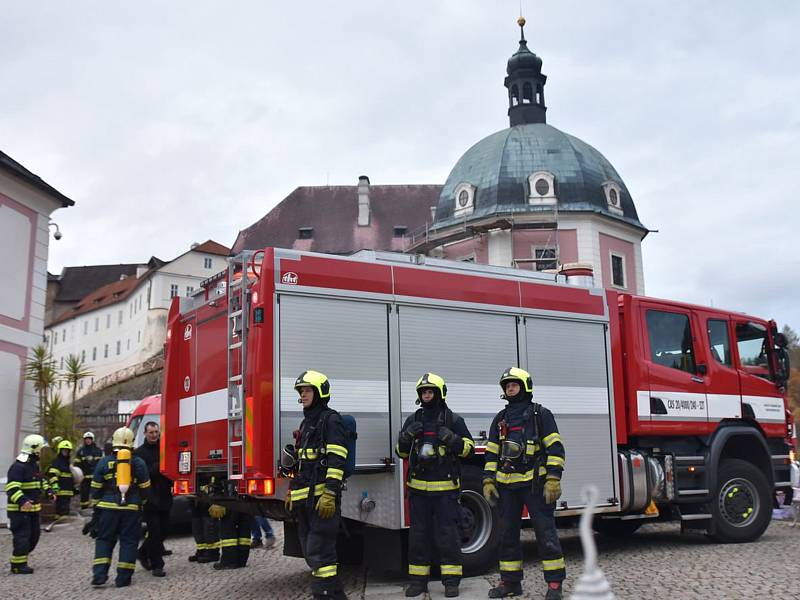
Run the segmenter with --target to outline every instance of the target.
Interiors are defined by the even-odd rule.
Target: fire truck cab
[[[270,248],[230,258],[228,270],[208,280],[192,298],[175,298],[168,319],[162,410],[162,471],[176,481],[176,492],[190,496],[205,493],[234,510],[250,511],[286,521],[283,502],[290,481],[280,466],[281,451],[303,418],[292,383],[307,368],[324,372],[331,380],[331,407],[356,418],[358,430],[356,468],[342,495],[342,512],[357,560],[382,560],[393,566],[403,563],[401,535],[408,523],[405,493],[406,468],[392,451],[402,421],[415,410],[415,381],[428,370],[447,379],[449,407],[463,416],[476,442],[476,456],[462,465],[462,552],[466,571],[478,572],[493,564],[499,539],[498,514],[481,496],[482,451],[493,416],[504,406],[497,378],[507,366],[519,365],[533,374],[535,399],[554,412],[568,456],[557,514],[566,523],[585,508],[581,489],[590,482],[599,490],[597,529],[611,535],[628,535],[648,520],[679,519],[685,528],[702,528],[721,541],[749,541],[763,534],[771,515],[773,488],[789,486],[788,428],[784,390],[788,368],[784,344],[774,322],[735,313],[572,284],[562,276],[391,253],[363,252],[349,258]],[[285,521],[286,553],[300,555],[293,523]]]

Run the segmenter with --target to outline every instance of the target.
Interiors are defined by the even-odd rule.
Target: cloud
[[[300,185],[351,184],[364,172],[376,183],[443,183],[459,156],[480,138],[507,126],[504,63],[516,47],[518,2],[467,1],[377,3],[364,0],[342,3],[193,2],[114,4],[91,2],[7,6],[0,30],[5,45],[0,71],[5,87],[0,119],[3,149],[77,202],[75,207],[55,213],[65,238],[51,245],[50,271],[66,265],[141,261],[153,254],[168,260],[208,237],[230,245],[237,234]],[[634,197],[642,222],[660,232],[649,235],[643,245],[647,294],[743,310],[800,328],[800,256],[795,241],[800,220],[795,169],[800,160],[800,74],[796,68],[796,30],[800,6],[788,0],[759,6],[743,1],[649,3],[621,0],[613,4],[552,0],[526,4],[528,45],[544,59],[548,122],[594,145],[616,166]]]

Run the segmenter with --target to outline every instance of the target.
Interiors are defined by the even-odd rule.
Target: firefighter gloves
[[[559,479],[554,477],[548,477],[544,485],[543,493],[546,504],[553,504],[561,497],[562,493],[561,484]]]
[[[460,449],[460,438],[451,430],[445,426],[441,426],[438,431],[438,437],[440,441],[452,451],[457,453]]]
[[[422,433],[423,429],[423,425],[421,421],[412,420],[408,425],[401,433],[401,435],[403,438],[402,442],[405,444],[410,444],[413,440],[415,438]]]
[[[496,506],[499,495],[495,482],[493,479],[488,478],[483,480],[483,495],[485,499],[492,507]]]
[[[226,513],[226,509],[222,506],[217,504],[213,504],[209,507],[208,512],[209,516],[215,519],[220,519],[224,517]]]
[[[336,494],[331,490],[326,488],[320,496],[316,505],[316,509],[319,516],[325,520],[334,516],[336,507]]]

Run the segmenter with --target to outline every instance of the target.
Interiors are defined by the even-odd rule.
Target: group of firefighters
[[[526,506],[533,525],[547,589],[545,600],[560,600],[566,570],[553,515],[559,495],[566,454],[552,412],[533,401],[533,382],[529,372],[513,366],[501,374],[500,383],[507,405],[494,417],[486,443],[482,494],[493,507],[499,504],[501,535],[499,558],[500,582],[488,592],[489,599],[522,595],[523,561],[520,533],[522,508]],[[407,483],[410,518],[406,598],[426,593],[435,549],[446,597],[458,597],[462,570],[460,545],[460,460],[472,457],[475,443],[463,419],[447,406],[447,383],[435,373],[425,373],[416,384],[418,409],[406,419],[399,434],[395,453],[409,462]],[[311,370],[303,372],[294,383],[305,415],[295,435],[297,464],[284,505],[297,526],[302,552],[311,570],[311,592],[315,599],[347,600],[338,573],[336,543],[341,521],[341,493],[348,453],[347,433],[340,415],[330,407],[331,384],[324,374]],[[96,538],[92,585],[101,586],[107,581],[114,544],[120,543],[115,584],[120,587],[129,585],[135,566],[144,504],[149,500],[163,512],[150,481],[159,479],[158,461],[132,453],[134,433],[122,426],[112,436],[112,454],[105,456],[94,444],[94,436],[87,432],[75,463],[90,476],[81,483],[81,508],[94,507],[92,518],[83,529]],[[56,502],[57,514],[68,514],[74,479],[70,463],[71,443],[63,440],[56,445],[58,454],[43,478],[38,462],[40,452],[47,444],[41,435],[28,435],[7,476],[8,511],[13,539],[11,573],[33,573],[26,561],[39,540],[39,514],[43,495]],[[250,546],[251,517],[216,504],[208,506],[196,501],[192,526],[198,550],[189,561],[213,562],[216,569],[235,568],[246,565]],[[156,575],[163,575],[163,539],[156,515],[144,513],[153,548],[137,554]]]

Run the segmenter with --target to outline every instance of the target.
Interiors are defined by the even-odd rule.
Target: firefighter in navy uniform
[[[36,434],[25,436],[19,455],[8,471],[6,490],[8,501],[7,511],[9,520],[9,528],[12,534],[11,574],[31,574],[34,570],[27,564],[28,556],[35,548],[40,536],[40,524],[41,496],[44,492],[51,501],[56,498],[39,471],[38,459],[41,449],[47,445],[43,437]]]
[[[248,513],[232,511],[221,505],[211,504],[207,512],[211,518],[219,523],[219,545],[220,560],[214,563],[213,568],[218,570],[242,568],[246,566],[250,552],[250,534],[252,527],[253,517]]]
[[[74,477],[70,468],[72,445],[70,441],[64,440],[58,443],[57,448],[57,455],[51,464],[47,471],[50,486],[55,492],[57,497],[55,513],[60,517],[69,515],[71,501],[75,493],[74,484]]]
[[[447,388],[443,379],[434,373],[425,373],[416,384],[418,402],[423,406],[407,418],[398,437],[396,452],[401,458],[409,458],[409,465],[407,486],[410,515],[408,558],[408,570],[411,581],[405,592],[406,597],[416,597],[426,592],[431,562],[431,547],[435,546],[439,551],[441,577],[446,597],[458,597],[462,571],[459,526],[461,517],[460,498],[460,459],[468,458],[474,452],[474,442],[462,418],[450,410],[446,403]]]
[[[91,491],[91,482],[95,467],[103,455],[102,451],[95,443],[95,436],[90,430],[83,434],[83,443],[76,453],[74,464],[80,468],[84,475],[79,488],[80,494],[80,509],[88,509],[91,505],[90,493]]]
[[[566,575],[565,564],[555,524],[555,503],[561,495],[561,478],[565,463],[565,451],[552,413],[546,408],[533,402],[533,385],[531,376],[527,371],[514,367],[506,370],[501,376],[500,383],[507,406],[496,415],[491,425],[485,456],[483,493],[487,501],[494,506],[499,497],[501,517],[501,537],[499,559],[501,582],[489,591],[489,598],[513,597],[522,594],[523,558],[520,536],[521,516],[523,505],[527,506],[534,529],[545,580],[548,586],[545,600],[560,600],[562,596],[562,583]]]
[[[312,570],[311,588],[314,599],[332,598],[338,600],[347,600],[337,573],[336,543],[341,519],[341,488],[348,451],[346,445],[346,434],[344,426],[338,413],[328,407],[331,393],[329,380],[324,374],[314,371],[305,371],[297,379],[294,386],[299,394],[299,401],[303,406],[304,419],[295,435],[298,462],[296,476],[291,480],[289,492],[286,499],[286,507],[295,519],[302,549],[307,563]]]
[[[140,457],[132,455],[134,435],[130,429],[122,427],[116,430],[112,437],[113,454],[102,458],[95,469],[91,483],[94,511],[91,521],[84,526],[83,533],[90,533],[96,538],[91,585],[100,586],[107,581],[114,547],[118,539],[120,546],[115,583],[118,588],[130,585],[135,566],[141,530],[141,506],[146,500],[151,485],[146,464]]]

